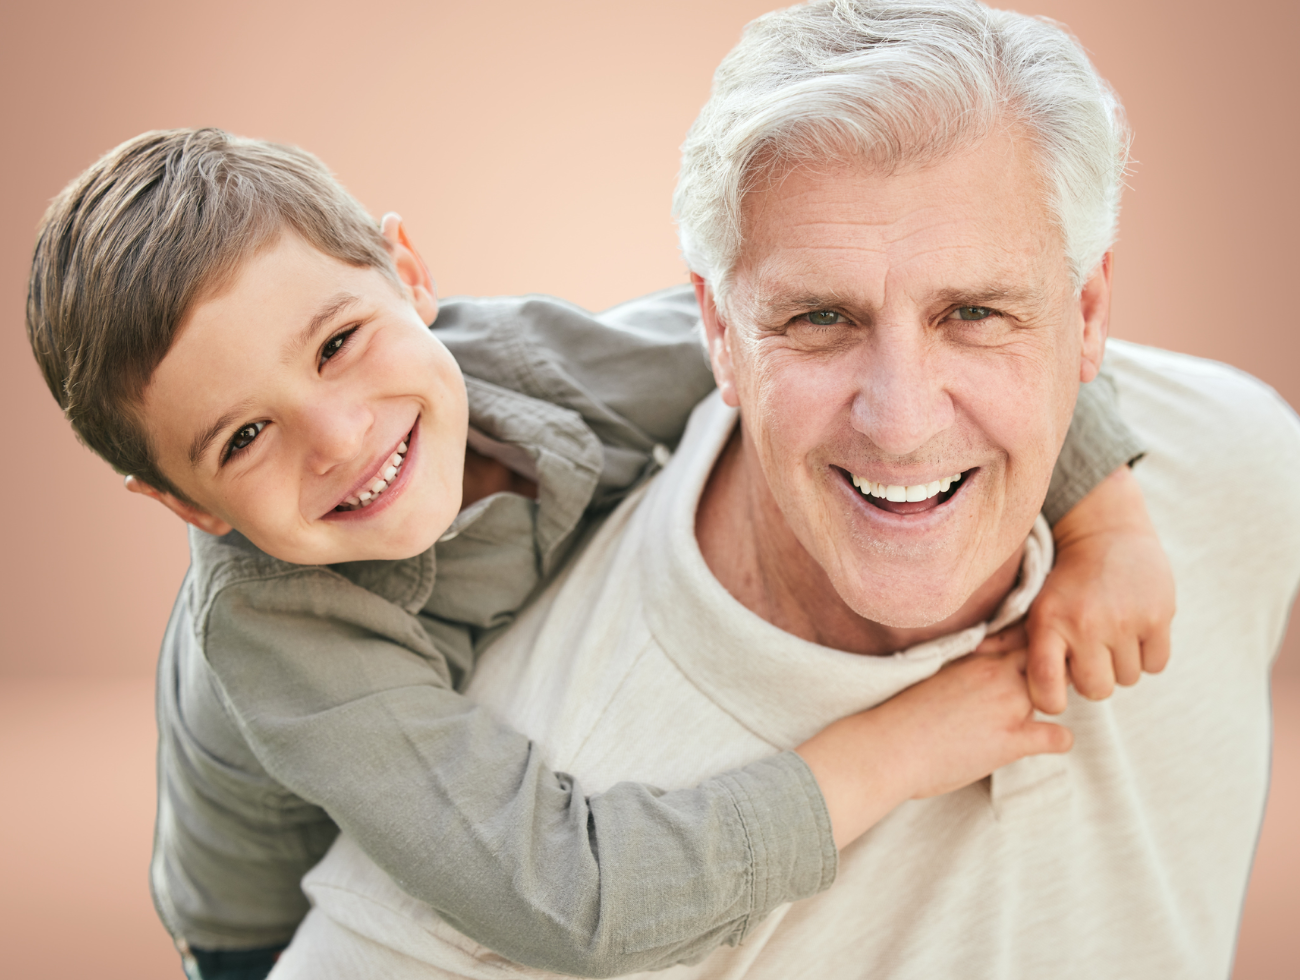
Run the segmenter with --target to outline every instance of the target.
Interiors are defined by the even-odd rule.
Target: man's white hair
[[[1118,98],[1093,67],[1076,39],[1055,22],[990,8],[971,0],[819,0],[758,17],[717,69],[711,96],[687,136],[674,203],[682,250],[688,266],[709,281],[722,303],[741,250],[743,197],[749,190],[794,166],[823,164],[834,159],[862,159],[887,173],[933,161],[980,140],[1008,121],[1022,124],[1036,144],[1049,195],[1047,203],[1059,227],[1076,290],[1092,275],[1115,240],[1123,177],[1127,166],[1130,136]]]

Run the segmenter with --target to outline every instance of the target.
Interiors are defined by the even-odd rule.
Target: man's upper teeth
[[[909,485],[889,485],[878,483],[857,475],[852,475],[852,482],[862,493],[895,502],[913,502],[922,501],[949,490],[952,484],[960,481],[961,473],[923,484]]]

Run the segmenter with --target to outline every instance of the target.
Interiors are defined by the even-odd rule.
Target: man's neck
[[[796,538],[776,502],[738,424],[706,483],[696,514],[696,536],[704,558],[713,574],[732,596],[757,615],[790,634],[831,648],[866,655],[887,655],[988,620],[1016,583],[1022,555],[1020,550],[992,576],[950,618],[921,628],[896,628],[873,622],[855,613],[836,592],[828,575]]]

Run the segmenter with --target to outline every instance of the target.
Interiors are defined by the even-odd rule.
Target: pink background
[[[120,490],[120,478],[76,444],[39,377],[22,334],[23,301],[34,226],[49,198],[101,152],[144,129],[206,124],[301,145],[320,155],[373,213],[400,210],[445,294],[545,291],[597,308],[684,279],[668,212],[678,144],[707,93],[712,70],[748,19],[768,9],[770,0],[496,0],[492,3],[233,2],[222,4],[47,2],[0,11],[0,130],[5,134],[0,199],[0,441],[0,466],[14,506],[0,564],[0,750],[0,948],[6,975],[27,978],[176,978],[180,970],[147,897],[146,870],[153,808],[151,676],[156,647],[187,558],[181,525],[159,507]],[[1138,135],[1117,256],[1114,335],[1228,361],[1254,373],[1300,405],[1300,339],[1288,283],[1297,279],[1296,105],[1300,81],[1294,50],[1300,7],[1289,0],[1028,0],[1019,8],[1070,23],[1123,97]],[[1275,786],[1242,931],[1236,978],[1281,978],[1295,962],[1294,924],[1300,893],[1300,631],[1294,628],[1276,674]]]

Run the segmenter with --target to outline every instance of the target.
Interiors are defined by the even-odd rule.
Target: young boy
[[[191,524],[192,561],[164,640],[159,673],[159,812],[152,880],[157,907],[196,977],[263,976],[307,909],[298,882],[343,827],[409,893],[476,940],[530,966],[591,976],[666,966],[738,939],[770,909],[829,887],[841,848],[904,799],[951,791],[1027,754],[1068,749],[1069,732],[1033,718],[1020,652],[952,664],[883,706],[834,724],[802,747],[672,794],[626,783],[589,799],[569,776],[549,770],[535,746],[456,693],[481,652],[620,498],[654,472],[712,382],[694,330],[698,314],[685,288],[654,295],[595,318],[553,299],[458,301],[439,311],[429,275],[394,215],[378,228],[314,158],[297,150],[199,129],[145,134],[113,150],[63,191],[43,220],[33,263],[27,324],[34,354],[79,437],[127,477],[127,488],[158,500]],[[1064,707],[1064,642],[1076,685],[1093,697],[1163,666],[1170,606],[1167,568],[1125,464],[1139,451],[1096,385],[1082,397],[1047,508],[1064,546],[1041,603],[1056,611],[1034,630],[1063,637],[1032,683],[1040,708]],[[1090,581],[1104,562],[1129,570],[1125,581]],[[873,748],[884,730],[905,752],[884,760]],[[1070,626],[1098,608],[1088,633]],[[654,936],[630,949],[624,935]]]

